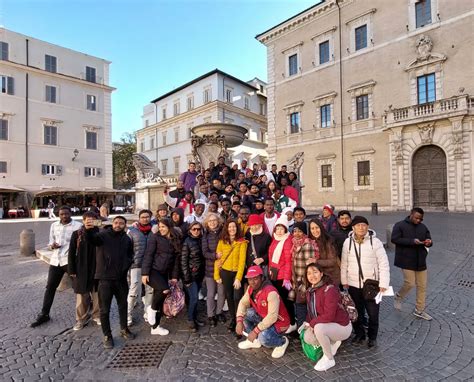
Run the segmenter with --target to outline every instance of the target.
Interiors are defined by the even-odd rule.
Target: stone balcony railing
[[[422,122],[427,120],[440,119],[455,115],[467,113],[470,110],[474,110],[474,98],[467,95],[463,95],[461,96],[455,96],[450,98],[438,100],[433,102],[419,105],[415,105],[402,108],[395,108],[387,110],[384,115],[384,125],[388,127],[404,124]]]

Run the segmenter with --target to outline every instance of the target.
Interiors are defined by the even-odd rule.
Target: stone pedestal
[[[167,185],[159,183],[140,183],[136,185],[135,197],[136,201],[136,206],[135,210],[137,214],[141,209],[149,209],[154,213],[157,209],[158,205],[164,203],[163,192]]]

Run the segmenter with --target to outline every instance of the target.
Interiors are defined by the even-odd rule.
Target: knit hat
[[[368,225],[369,225],[369,223],[367,219],[365,217],[361,216],[354,216],[353,220],[352,218],[352,224],[350,225],[355,226],[355,225],[360,223],[364,223]]]
[[[281,214],[284,215],[285,215],[289,212],[292,212],[293,214],[293,208],[289,207],[285,207],[285,209],[284,207]]]
[[[331,204],[327,204],[323,206],[323,210],[326,209],[332,214],[334,213],[334,206],[330,205]]]
[[[166,210],[168,210],[167,205],[163,203],[164,204],[159,204],[157,208],[157,211],[164,210],[168,211]]]
[[[256,277],[260,275],[263,275],[263,271],[261,267],[257,265],[256,265],[249,267],[245,277],[248,279],[248,278],[252,278]]]
[[[250,226],[259,225],[259,224],[262,225],[264,224],[264,220],[263,217],[257,214],[251,214],[249,217],[247,225],[250,227]]]
[[[195,205],[200,205],[198,204],[203,205],[205,206],[206,203],[201,199],[197,199],[194,204]]]
[[[307,230],[307,226],[306,222],[295,222],[293,228],[294,229],[296,228],[300,230],[306,235],[308,234]]]
[[[285,215],[281,215],[277,220],[275,224],[275,227],[279,225],[281,225],[285,227],[287,232],[288,232],[288,221],[286,216]]]

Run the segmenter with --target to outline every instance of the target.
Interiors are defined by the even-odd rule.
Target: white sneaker
[[[127,319],[127,326],[132,326],[133,322],[132,316],[128,316]]]
[[[146,311],[147,316],[148,320],[148,322],[151,326],[155,325],[156,321],[156,315],[157,311],[152,309],[151,305],[150,307],[149,305]]]
[[[148,316],[146,310],[145,311],[143,315],[144,320],[147,324],[148,322]]]
[[[325,371],[335,366],[335,361],[333,358],[332,360],[328,359],[324,354],[321,359],[318,361],[314,367],[315,370],[318,371]]]
[[[331,344],[331,352],[333,356],[335,356],[337,352],[337,351],[340,346],[342,342],[340,341],[336,341],[336,342]]]
[[[295,331],[296,329],[297,331],[297,327],[296,323],[294,324],[289,326],[286,332],[285,333],[285,334],[289,334]]]
[[[223,309],[221,309],[225,312],[229,311],[227,300],[226,300],[223,306]]]
[[[205,297],[204,296],[200,290],[198,294],[198,299],[200,300],[204,300]]]
[[[151,328],[151,335],[156,335],[165,336],[169,334],[169,330],[166,329],[160,326],[155,327],[157,328]]]
[[[259,340],[257,339],[256,339],[252,342],[247,339],[246,340],[239,343],[238,345],[239,349],[245,350],[255,348],[259,348],[262,346]]]
[[[97,318],[93,319],[93,320],[97,326],[101,326],[101,323],[100,318]]]
[[[287,348],[289,344],[289,340],[285,337],[283,337],[285,341],[285,343],[277,348],[276,346],[271,355],[272,357],[273,358],[280,358],[284,355]]]
[[[76,331],[83,329],[84,325],[82,322],[79,321],[73,326],[73,330]]]

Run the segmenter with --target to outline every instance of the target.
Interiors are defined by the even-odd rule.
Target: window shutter
[[[46,175],[47,173],[47,166],[46,164],[42,164],[42,175]]]
[[[56,166],[56,175],[58,175],[58,176],[62,175],[62,166]]]
[[[84,176],[87,177],[89,176],[88,167],[84,167]]]
[[[14,93],[14,78],[12,77],[7,77],[7,93],[11,95],[15,94]]]
[[[100,168],[96,168],[96,176],[98,177],[102,177],[102,169]]]

